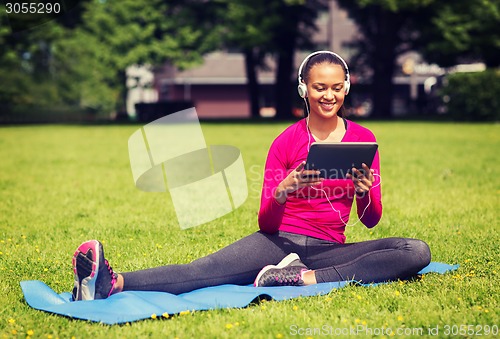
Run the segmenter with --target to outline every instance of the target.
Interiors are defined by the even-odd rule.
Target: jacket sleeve
[[[378,150],[375,155],[374,160],[370,169],[374,169],[374,182],[368,194],[367,194],[362,197],[356,197],[357,214],[361,221],[366,227],[371,228],[377,225],[380,220],[382,216],[381,186],[380,162]]]
[[[262,191],[261,194],[261,202],[258,217],[259,228],[262,232],[269,233],[273,233],[277,232],[281,224],[285,209],[286,203],[282,205],[276,201],[274,194],[278,186],[281,182],[288,174],[288,172],[285,159],[286,157],[283,152],[284,148],[280,148],[276,140],[271,146],[268,155],[265,166]]]

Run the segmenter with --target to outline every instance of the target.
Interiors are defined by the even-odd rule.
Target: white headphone
[[[302,69],[307,63],[310,58],[316,55],[325,53],[330,54],[338,58],[343,64],[345,68],[346,77],[344,83],[345,95],[349,94],[350,84],[350,76],[348,67],[346,62],[337,54],[333,52],[329,51],[316,51],[307,56],[301,64],[298,71],[298,93],[300,97],[305,99],[307,96],[307,86],[304,81],[302,77]]]

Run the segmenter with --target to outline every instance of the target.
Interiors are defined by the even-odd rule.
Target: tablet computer
[[[373,142],[316,142],[311,145],[304,169],[312,169],[321,171],[320,177],[327,179],[345,179],[347,174],[352,172],[353,167],[362,170],[362,163],[364,163],[369,167],[371,167],[375,154],[378,148],[378,144]]]

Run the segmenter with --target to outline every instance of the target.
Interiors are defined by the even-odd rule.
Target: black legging
[[[402,238],[387,238],[355,243],[341,244],[306,236],[284,232],[269,234],[256,232],[214,253],[187,264],[171,265],[125,273],[122,274],[124,278],[124,290],[137,290],[160,291],[178,294],[204,287],[225,284],[247,285],[252,283],[261,269],[268,264],[276,264],[292,252],[297,253],[307,267],[314,270],[317,282],[330,282],[355,279],[364,283],[388,281],[412,277],[429,264],[431,256],[428,245],[421,240]]]

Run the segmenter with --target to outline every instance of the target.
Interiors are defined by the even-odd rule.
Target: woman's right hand
[[[279,184],[275,192],[274,196],[278,203],[285,204],[288,194],[292,193],[301,188],[313,186],[321,184],[324,179],[319,177],[321,171],[315,170],[304,170],[306,162],[304,160],[297,168],[290,172],[286,178]]]

